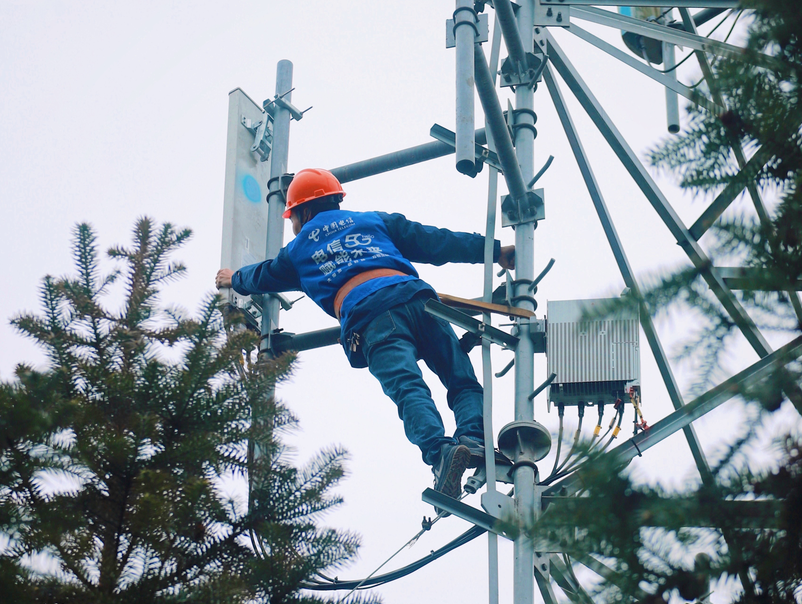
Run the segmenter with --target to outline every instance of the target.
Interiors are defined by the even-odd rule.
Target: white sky
[[[454,129],[454,53],[445,48],[445,20],[452,15],[454,2],[423,0],[400,2],[200,2],[56,2],[0,1],[0,186],[2,205],[0,283],[0,379],[11,380],[16,363],[43,364],[42,354],[7,324],[18,311],[37,311],[40,278],[72,271],[70,244],[74,224],[87,220],[96,228],[102,252],[114,243],[128,243],[135,218],[145,215],[193,229],[194,239],[176,256],[188,266],[188,278],[167,289],[164,299],[195,311],[212,289],[220,254],[228,92],[238,86],[258,101],[274,96],[276,62],[284,58],[294,62],[294,105],[314,108],[291,126],[290,172],[306,167],[335,167],[429,141],[428,130],[435,123]],[[351,452],[350,475],[339,489],[346,503],[328,518],[331,524],[361,533],[364,543],[358,563],[338,573],[341,578],[362,578],[418,531],[422,517],[433,513],[419,495],[432,479],[417,450],[406,441],[394,407],[367,371],[351,370],[339,348],[302,353],[294,378],[280,388],[280,395],[301,420],[301,432],[293,438],[301,461],[328,444],[341,443]],[[558,262],[538,290],[541,318],[549,300],[616,296],[624,286],[543,83],[535,94],[537,121],[536,170],[551,153],[556,161],[539,183],[546,191],[546,219],[536,231],[536,271],[553,256]],[[450,157],[346,185],[348,209],[398,211],[415,220],[456,230],[484,232],[487,169],[474,180],[458,174]],[[563,86],[598,180],[636,274],[642,277],[683,262],[682,252]],[[657,84],[623,67],[567,33],[558,30],[558,39],[632,146],[641,156],[665,134],[664,93]],[[416,601],[484,602],[487,596],[486,538],[482,537],[412,576],[379,589],[388,604]],[[675,435],[632,464],[640,476],[676,485],[696,476],[684,439]],[[478,266],[419,267],[421,273],[438,291],[471,298],[481,294],[482,269]],[[646,342],[642,337],[644,413],[652,424],[672,410]],[[469,527],[463,520],[449,517],[381,572],[426,555]],[[335,324],[306,300],[281,317],[282,326],[297,333]],[[697,433],[709,452],[732,430],[733,411],[721,409],[696,423]],[[496,382],[495,431],[512,419],[512,374]],[[693,327],[693,319],[680,315],[658,324],[666,350]],[[683,220],[690,225],[702,211],[662,178],[658,179]],[[501,544],[501,601],[511,599],[511,547]],[[536,400],[536,419],[556,433],[556,413],[547,414],[544,394]],[[447,422],[453,426],[442,386],[426,375]],[[756,355],[749,350],[732,358],[732,372],[754,362]],[[618,31],[582,25],[622,48]],[[546,378],[544,357],[536,358],[536,384]],[[512,353],[496,352],[494,370],[504,367]],[[511,244],[515,235],[498,225],[497,237]],[[687,370],[674,369],[684,389],[689,386]],[[696,69],[682,70],[681,80],[690,81]],[[480,376],[479,349],[472,354]]]

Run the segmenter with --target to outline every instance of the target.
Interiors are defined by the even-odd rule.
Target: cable
[[[730,36],[733,32],[736,25],[743,13],[743,10],[740,10],[736,16],[736,17],[729,31],[725,37],[723,41],[727,42]],[[712,29],[710,33],[712,33],[713,30]],[[730,16],[729,14],[728,17]]]
[[[738,13],[729,31],[725,37],[723,41],[727,42],[743,12],[741,9]],[[698,88],[704,81],[705,83],[705,78],[703,77],[694,84],[686,86],[691,90]],[[695,51],[687,56],[674,67],[674,69],[696,54]],[[710,33],[713,33],[718,26],[722,24],[730,15],[728,13],[727,17],[718,24],[716,26]]]
[[[665,74],[674,71],[692,57],[695,55],[691,52],[671,68],[664,70],[656,70],[659,72]],[[731,11],[705,36],[708,37],[718,29],[731,15],[733,11]],[[741,9],[738,13],[730,30],[724,40],[726,42],[733,31],[743,11]],[[698,82],[697,84],[693,86],[698,86]]]
[[[609,440],[597,451],[602,454],[610,445],[620,432],[622,422],[624,415],[624,410],[625,406],[621,399],[617,399],[615,405],[616,413],[611,420],[608,429],[598,442],[601,442],[612,429],[613,433]],[[561,478],[570,474],[575,471],[583,460],[585,456],[580,456],[565,467],[571,455],[569,452],[569,456],[562,465],[558,468],[556,474],[554,471],[545,479],[537,484],[540,486],[546,486]],[[612,428],[618,422],[614,429]]]
[[[387,564],[405,548],[412,545],[441,518],[449,514],[441,510],[433,520],[427,520],[424,516],[424,520],[422,529],[381,564],[368,576],[354,586],[344,599],[348,598],[356,591],[364,586],[381,568]],[[464,493],[460,497],[461,501],[468,493]]]
[[[576,450],[578,446],[580,438],[584,415],[584,411],[585,403],[580,401],[578,404],[578,412],[579,418],[578,425],[572,445],[567,457],[557,469],[558,473],[566,466]]]
[[[610,438],[605,445],[601,448],[599,452],[602,453],[608,449],[611,444],[617,437],[620,432],[622,422],[624,415],[624,410],[625,406],[622,400],[618,399],[616,402],[617,415],[613,417],[610,426],[612,429],[613,422],[617,419],[617,424]]]
[[[352,589],[344,598],[351,596],[355,591],[382,584],[394,580],[412,572],[418,568],[414,568],[407,573],[394,577],[392,573],[373,578],[376,573],[404,549],[412,545],[440,519],[448,515],[447,512],[442,511],[433,519],[424,518],[422,529],[381,564],[369,575],[360,581],[352,581],[342,582],[328,578],[318,572],[318,575],[327,581],[319,582],[314,580],[310,583],[301,584],[303,588],[318,590],[337,590]],[[447,548],[467,535],[469,531],[440,549],[446,549],[442,555],[452,550]],[[419,560],[418,564],[422,562],[421,567],[440,556],[432,558],[434,551],[429,557]],[[469,493],[463,492],[459,499],[464,499]],[[416,562],[401,570],[413,567]],[[471,537],[466,543],[476,537]],[[465,543],[459,543],[456,547]]]
[[[598,421],[596,426],[592,437],[590,448],[592,448],[600,434],[603,417],[604,411],[604,403],[600,401],[597,403],[598,411]]]
[[[437,550],[431,551],[429,555],[399,569],[383,575],[373,576],[376,572],[405,547],[415,543],[424,532],[428,531],[431,527],[443,515],[439,514],[435,519],[424,523],[424,528],[365,579],[340,581],[335,578],[331,579],[317,572],[317,576],[323,577],[325,581],[310,580],[301,584],[301,588],[318,591],[329,591],[351,589],[351,591],[346,597],[350,596],[354,591],[382,585],[404,577],[410,574],[484,534],[487,530],[476,525]],[[469,493],[463,492],[459,500],[464,499]],[[506,496],[513,496],[514,488],[508,492]]]
[[[578,456],[566,467],[563,469],[563,474],[569,473],[578,467],[578,465],[587,459],[589,453],[597,443],[597,439],[600,433],[604,410],[604,402],[598,402],[598,411],[599,417],[598,422],[595,428],[591,443],[586,453]],[[612,420],[615,421],[615,415]]]
[[[549,475],[549,477],[556,473],[560,457],[562,440],[563,440],[564,422],[564,404],[560,403],[558,405],[559,426],[557,444],[556,455],[553,467]]]
[[[617,398],[614,404],[614,414],[609,424],[608,428],[605,432],[594,445],[597,447],[601,446],[600,444],[614,428],[617,419],[620,414],[620,410],[623,403],[621,399]],[[601,451],[605,450],[601,447]]]
[[[628,393],[635,411],[633,436],[635,435],[640,431],[646,431],[650,429],[644,417],[640,408],[640,398],[638,390],[633,387]],[[639,417],[640,422],[637,421]]]
[[[306,582],[301,585],[305,589],[320,591],[328,591],[349,589],[353,590],[379,586],[404,577],[434,561],[457,548],[466,544],[485,533],[486,529],[474,526],[470,529],[447,544],[437,550],[432,551],[428,556],[392,572],[360,580],[325,582]]]

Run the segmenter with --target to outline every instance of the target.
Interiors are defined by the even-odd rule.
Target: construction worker
[[[484,237],[421,225],[395,213],[346,211],[339,208],[345,193],[333,173],[320,169],[305,169],[296,174],[288,188],[285,217],[291,220],[295,238],[272,259],[236,270],[222,269],[216,275],[217,288],[230,287],[242,295],[301,290],[330,315],[341,322],[341,342],[351,365],[359,369],[367,366],[396,405],[408,439],[420,448],[424,462],[433,468],[435,489],[456,499],[461,493],[461,477],[467,468],[476,466],[483,460],[483,395],[470,361],[449,324],[424,311],[425,301],[438,297],[432,287],[419,278],[412,261],[440,265],[450,262],[483,263]],[[416,361],[422,359],[446,386],[448,404],[455,416],[456,431],[453,437],[445,436],[444,425]],[[515,248],[495,242],[494,260],[505,268],[514,268]]]

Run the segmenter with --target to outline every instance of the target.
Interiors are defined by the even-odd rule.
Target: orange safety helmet
[[[292,209],[304,203],[330,195],[337,194],[346,195],[340,183],[334,175],[328,170],[311,168],[301,170],[295,175],[288,188],[286,208],[282,218],[290,218]]]

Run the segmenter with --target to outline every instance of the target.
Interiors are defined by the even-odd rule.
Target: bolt
[[[558,13],[556,20],[558,23],[562,22],[562,13]]]
[[[551,7],[549,7],[546,14],[547,17],[552,17],[553,15],[553,13]]]

